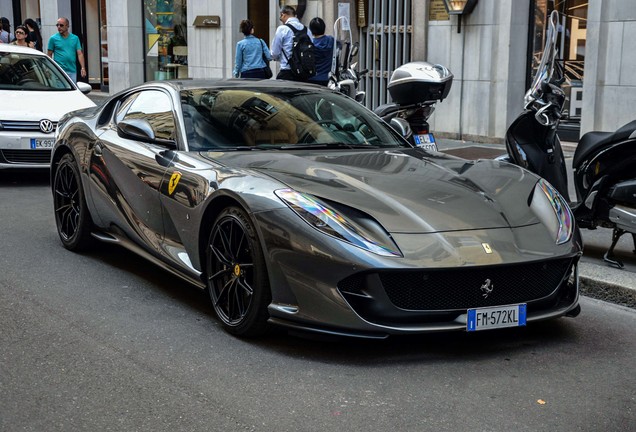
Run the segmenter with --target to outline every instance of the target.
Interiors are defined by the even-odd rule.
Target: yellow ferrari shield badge
[[[482,246],[484,250],[487,254],[491,254],[493,253],[492,249],[488,243],[482,243]]]
[[[169,195],[172,195],[176,188],[179,182],[181,177],[181,173],[179,172],[174,172],[171,176],[168,186],[168,191]]]

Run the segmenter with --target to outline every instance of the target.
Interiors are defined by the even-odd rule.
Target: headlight
[[[383,228],[375,221],[368,217],[346,218],[340,213],[315,197],[289,189],[275,190],[276,195],[296,213],[309,224],[316,229],[326,234],[381,256],[402,256],[395,244]]]
[[[571,239],[574,227],[574,219],[568,204],[564,199],[552,185],[543,179],[539,179],[532,194],[530,207],[541,221],[550,231],[553,235],[557,244],[562,244],[567,242]]]

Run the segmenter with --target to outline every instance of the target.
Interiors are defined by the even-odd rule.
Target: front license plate
[[[54,143],[54,139],[36,139],[32,138],[30,141],[30,145],[31,149],[41,149],[52,148]]]
[[[509,327],[526,326],[526,304],[514,305],[486,308],[469,309],[467,313],[467,331],[475,331]]]
[[[430,134],[419,134],[413,135],[414,141],[417,146],[429,150],[437,151],[438,149],[435,139],[433,134],[429,133]]]

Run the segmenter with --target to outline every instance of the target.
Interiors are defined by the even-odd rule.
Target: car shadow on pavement
[[[95,241],[93,249],[83,253],[84,257],[94,260],[115,268],[125,274],[129,274],[131,280],[137,277],[148,283],[153,291],[156,290],[153,295],[160,297],[169,297],[174,301],[178,301],[198,314],[209,315],[211,319],[215,318],[214,312],[206,292],[183,280],[132,252],[120,246]],[[148,290],[143,287],[139,289]]]
[[[50,173],[48,167],[47,169],[29,170],[0,170],[0,187],[32,186],[39,186],[48,185],[50,181]]]
[[[369,340],[344,337],[317,336],[313,334],[287,333],[280,331],[279,335],[255,342],[270,349],[275,349],[286,355],[312,358],[317,361],[334,363],[345,362],[351,365],[369,366],[375,364],[380,365],[388,363],[407,364],[414,362],[425,363],[473,361],[495,357],[508,360],[510,356],[532,355],[536,348],[544,349],[550,346],[578,345],[580,336],[571,318],[563,318],[544,322],[534,323],[526,328],[505,329],[474,333],[458,332],[444,332],[420,335],[392,336],[383,340]]]

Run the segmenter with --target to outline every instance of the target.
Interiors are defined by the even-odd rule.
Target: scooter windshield
[[[555,9],[551,14],[549,18],[545,46],[541,60],[534,79],[524,98],[525,106],[527,107],[537,100],[541,99],[543,95],[542,84],[550,82],[553,78],[555,62],[557,51],[557,35],[558,13]]]

